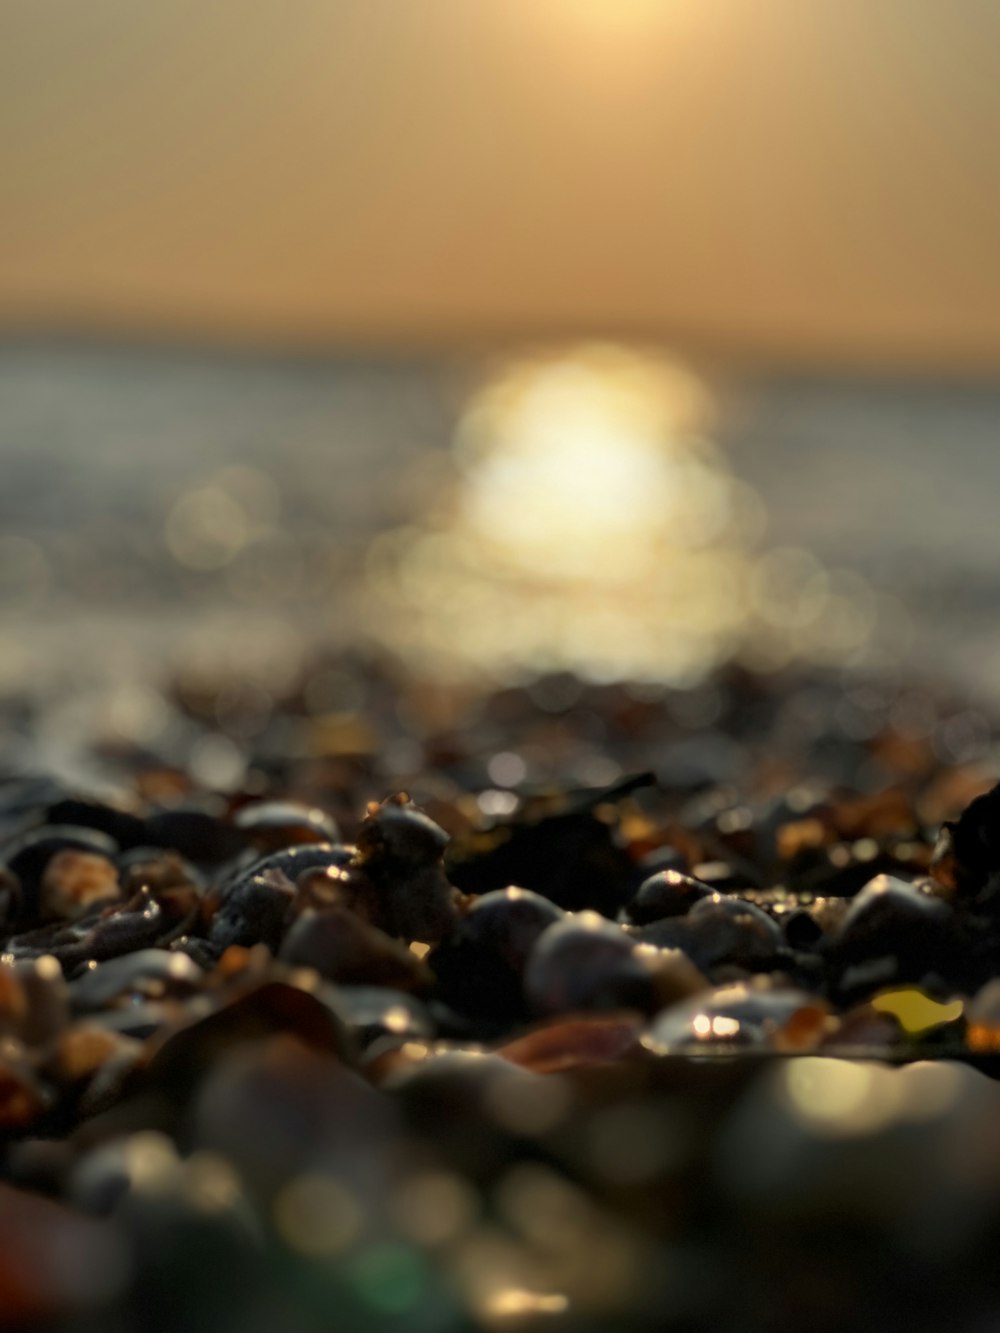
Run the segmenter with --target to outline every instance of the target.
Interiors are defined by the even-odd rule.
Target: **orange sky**
[[[703,345],[787,359],[1000,370],[1000,4],[995,0],[168,0],[0,0],[0,324],[43,323],[361,342],[550,332],[690,335]]]

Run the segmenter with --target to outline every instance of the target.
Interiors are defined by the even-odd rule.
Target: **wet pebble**
[[[65,851],[74,851],[97,855],[109,859],[114,857],[117,847],[113,839],[102,832],[82,827],[52,825],[35,829],[10,843],[2,851],[3,860],[21,888],[20,919],[25,925],[36,925],[40,918],[40,897],[42,881],[51,860],[58,854]]]
[[[642,1039],[643,1046],[654,1055],[695,1054],[726,1049],[747,1047],[786,1051],[808,1050],[818,1044],[826,1034],[829,1006],[819,998],[795,990],[738,984],[699,994],[665,1009],[648,1028]]]
[[[281,959],[293,966],[314,968],[325,979],[348,985],[389,986],[401,991],[429,989],[432,979],[429,969],[403,944],[366,922],[345,907],[331,907],[319,911],[308,909],[300,913],[286,935],[279,951]]]
[[[69,995],[74,1011],[84,1013],[100,1010],[123,1000],[133,1003],[170,994],[194,993],[204,982],[204,971],[183,953],[161,949],[141,949],[87,968],[69,985]]]
[[[340,840],[340,831],[335,820],[325,812],[319,809],[290,802],[262,801],[245,805],[238,810],[233,819],[234,826],[246,835],[260,855],[283,851],[293,846],[316,844],[337,844]]]
[[[966,951],[960,926],[950,906],[925,887],[882,874],[871,881],[853,901],[839,923],[824,940],[824,952],[843,973],[839,988],[856,996],[871,984],[872,977],[882,984],[901,981],[919,981],[930,973],[947,979],[961,969]],[[871,964],[876,970],[865,970],[864,964]]]
[[[208,933],[208,943],[219,953],[233,945],[247,946],[262,942],[275,952],[279,947],[295,894],[295,887],[280,870],[266,870],[238,882],[227,894],[212,918]]]
[[[427,961],[436,978],[442,997],[460,1011],[511,1022],[526,1015],[522,977],[529,954],[543,931],[563,919],[564,913],[551,901],[526,889],[510,887],[493,891],[475,899],[451,932],[430,954]]]
[[[715,894],[698,900],[685,917],[666,918],[629,930],[633,939],[658,947],[681,949],[700,970],[707,971],[728,964],[763,970],[781,958],[786,943],[781,928],[769,914],[752,903],[724,895]]]
[[[658,871],[643,881],[636,894],[624,909],[624,918],[633,924],[642,925],[658,920],[685,915],[695,903],[716,893],[713,886],[673,868]]]
[[[528,958],[524,973],[525,997],[531,1009],[538,1014],[566,1013],[582,1009],[612,1009],[633,1008],[648,1010],[656,1007],[656,993],[650,966],[628,934],[595,912],[569,914],[563,921],[550,925],[538,938]]]

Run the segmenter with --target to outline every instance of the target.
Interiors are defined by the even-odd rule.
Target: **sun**
[[[664,36],[675,40],[685,21],[699,8],[689,0],[539,0],[531,8],[532,17],[542,35],[551,37],[570,47],[590,46],[609,59],[619,59],[630,51],[638,57],[645,50],[649,41]]]

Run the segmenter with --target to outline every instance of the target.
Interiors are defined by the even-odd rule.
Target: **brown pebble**
[[[24,987],[13,965],[0,963],[0,1032],[20,1032],[28,1011],[28,1002]]]
[[[28,1069],[13,1051],[9,1056],[5,1053],[0,1059],[0,1128],[18,1130],[30,1125],[45,1109],[47,1102],[41,1088]]]
[[[539,1028],[498,1048],[496,1054],[513,1063],[538,1073],[564,1072],[575,1068],[619,1060],[638,1048],[638,1036],[644,1020],[630,1013],[621,1015],[603,1015],[599,1017],[561,1020]]]
[[[70,1084],[79,1082],[91,1076],[111,1058],[120,1053],[123,1047],[133,1044],[129,1040],[95,1023],[80,1023],[64,1032],[57,1041],[56,1048],[46,1067],[48,1073],[60,1082]]]
[[[112,861],[102,855],[73,849],[65,849],[52,856],[47,865],[40,884],[40,902],[42,915],[45,920],[62,919],[72,921],[82,917],[99,904],[117,899],[121,896],[117,870]]]
[[[15,963],[15,968],[27,1000],[27,1009],[22,1021],[18,1035],[30,1046],[44,1044],[65,1027],[69,1018],[68,988],[59,961],[52,955],[45,955],[35,960]]]

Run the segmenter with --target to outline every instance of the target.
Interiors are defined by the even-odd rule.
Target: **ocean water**
[[[167,347],[8,339],[0,348],[0,687],[7,694],[46,683],[163,673],[183,654],[221,652],[232,663],[297,656],[313,639],[348,641],[367,549],[374,536],[432,507],[449,478],[449,448],[465,401],[484,371],[475,358],[288,356]],[[924,380],[778,375],[713,369],[704,375],[716,408],[712,435],[728,468],[753,488],[763,505],[768,546],[804,548],[829,567],[854,571],[905,607],[910,622],[905,665],[942,674],[983,695],[1000,696],[1000,384],[947,384]]]

